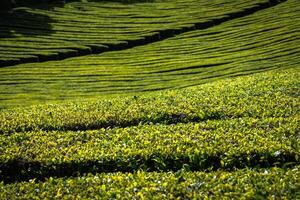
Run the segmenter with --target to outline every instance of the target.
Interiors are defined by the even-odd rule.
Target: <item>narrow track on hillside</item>
[[[36,59],[28,58],[29,59],[24,58],[19,61],[15,60],[10,60],[6,61],[4,60],[0,60],[0,67],[13,66],[19,64],[39,62],[54,61],[63,60],[68,58],[77,57],[94,54],[100,54],[106,52],[124,50],[153,43],[162,41],[176,36],[180,34],[185,33],[192,31],[199,30],[204,30],[221,24],[235,19],[244,17],[255,13],[275,6],[281,3],[287,1],[285,0],[280,1],[274,0],[269,0],[268,2],[260,3],[254,6],[243,10],[230,13],[221,18],[213,19],[209,21],[196,23],[191,26],[177,29],[169,29],[157,31],[156,33],[149,36],[144,37],[140,39],[130,40],[126,40],[125,42],[121,43],[102,45],[84,45],[88,49],[72,49],[72,51],[59,52],[59,56],[47,55],[36,55]]]

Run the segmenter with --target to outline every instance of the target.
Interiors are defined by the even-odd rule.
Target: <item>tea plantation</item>
[[[92,52],[96,53],[134,46],[155,41],[163,37],[170,37],[181,32],[196,29],[213,26],[214,24],[229,20],[233,18],[237,15],[245,15],[270,6],[275,5],[279,2],[270,2],[267,0],[245,0],[241,1],[225,0],[219,0],[212,2],[192,0],[159,0],[154,3],[148,3],[124,4],[108,2],[75,2],[67,4],[63,7],[51,4],[45,5],[38,4],[32,7],[23,7],[17,8],[13,14],[5,16],[1,16],[0,24],[1,28],[0,37],[0,66],[7,66],[20,63],[29,62],[61,59],[69,57],[88,54]]]
[[[0,68],[0,94],[3,99],[0,103],[0,107],[8,107],[43,102],[70,99],[82,99],[93,98],[105,95],[126,94],[130,93],[134,95],[160,89],[180,88],[199,84],[227,77],[264,71],[279,68],[286,68],[298,66],[300,54],[300,38],[299,34],[300,20],[300,14],[297,0],[291,0],[263,10],[258,11],[248,16],[237,18],[203,30],[189,31],[164,40],[123,50],[106,52],[101,54],[79,57],[58,61],[39,63],[33,63],[8,67]]]
[[[85,2],[73,1],[62,5],[47,3],[26,4],[24,0],[24,7],[17,7],[13,13],[0,15],[0,134],[0,199],[300,199],[300,9],[298,0],[276,1],[259,0],[251,1],[216,0],[212,1],[197,0],[160,0],[140,2],[96,1]]]

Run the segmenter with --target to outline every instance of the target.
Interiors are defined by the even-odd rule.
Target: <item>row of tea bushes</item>
[[[54,199],[133,199],[300,199],[300,173],[299,166],[288,169],[273,168],[263,169],[243,169],[230,172],[226,171],[219,171],[206,173],[202,172],[187,172],[183,170],[173,173],[163,173],[138,171],[134,173],[116,173],[88,175],[74,178],[70,177],[62,178],[49,178],[44,182],[40,182],[33,180],[29,182],[24,182],[6,185],[0,182],[0,199],[43,199],[47,198]]]
[[[140,125],[135,127],[104,129],[89,131],[64,132],[60,131],[52,131],[48,132],[42,131],[16,133],[10,136],[1,134],[0,141],[1,152],[0,159],[0,179],[5,181],[24,180],[35,178],[41,179],[51,176],[68,176],[86,173],[123,171],[128,172],[142,169],[148,171],[175,171],[185,167],[191,170],[228,169],[251,167],[290,166],[300,163],[300,147],[299,128],[300,120],[299,116],[284,118],[244,118],[225,120],[211,120],[200,123],[194,123],[166,125]]]

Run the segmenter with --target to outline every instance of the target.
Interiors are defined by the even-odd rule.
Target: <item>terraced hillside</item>
[[[13,67],[0,68],[0,92],[2,99],[0,106],[7,107],[18,105],[27,105],[37,102],[43,102],[51,100],[77,99],[91,97],[96,97],[106,94],[134,93],[160,89],[186,87],[226,77],[252,73],[277,68],[297,67],[299,63],[300,51],[300,37],[299,33],[300,21],[300,14],[297,0],[290,0],[268,9],[257,12],[251,15],[235,19],[207,29],[191,31],[162,41],[120,51],[108,52],[97,55],[87,56],[69,59],[59,62],[50,62],[20,65]]]
[[[36,5],[30,8],[17,8],[12,16],[0,18],[0,58],[1,62],[0,79],[0,199],[204,199],[300,199],[300,55],[300,11],[298,0],[274,1],[186,0],[162,1],[140,3],[94,2],[72,2],[60,7],[52,5]]]
[[[63,7],[57,7],[57,5],[37,5],[32,8],[17,8],[13,14],[1,16],[0,21],[1,32],[0,33],[0,66],[7,66],[26,62],[30,62],[62,59],[68,57],[132,47],[133,46],[148,43],[168,37],[180,32],[212,26],[217,23],[229,20],[238,16],[248,14],[277,4],[277,1],[259,0],[245,0],[241,1],[225,0],[212,1],[182,0],[173,0],[163,1],[164,0],[153,3],[142,3],[128,4],[105,2],[90,2],[86,3],[78,2],[72,2],[67,4]]]

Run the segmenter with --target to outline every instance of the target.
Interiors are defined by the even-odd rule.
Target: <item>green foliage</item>
[[[14,134],[10,136],[1,136],[0,144],[3,149],[0,158],[0,178],[7,181],[54,176],[63,176],[93,172],[135,171],[141,169],[148,171],[176,171],[184,167],[190,170],[231,169],[237,168],[252,167],[288,166],[300,163],[296,155],[300,151],[299,147],[292,148],[293,138],[298,137],[297,132],[299,128],[299,118],[285,118],[265,119],[241,118],[230,120],[210,120],[206,122],[170,125],[143,125],[135,127],[105,129],[92,131],[62,132],[55,131],[51,132],[39,131]]]
[[[95,46],[98,51],[105,49],[109,46],[119,47],[127,43],[127,41],[137,41],[153,35],[157,35],[157,32],[172,29],[178,29],[192,26],[197,22],[206,22],[224,15],[231,13],[233,5],[238,11],[251,7],[255,7],[261,2],[265,3],[269,1],[265,0],[248,0],[241,3],[236,3],[229,0],[225,0],[210,2],[193,0],[188,2],[184,0],[171,1],[158,1],[154,3],[142,2],[133,4],[126,4],[115,2],[105,1],[97,2],[81,2],[79,1],[69,2],[63,6],[52,5],[42,6],[37,5],[32,8],[23,7],[15,10],[12,15],[5,16],[1,16],[0,23],[1,29],[0,36],[0,61],[9,64],[21,63],[31,61],[36,61],[36,56],[39,56],[42,61],[46,54],[47,59],[63,58],[65,56],[73,55],[74,51],[82,55],[82,48],[88,49]],[[202,14],[207,12],[211,14]]]
[[[52,101],[61,100],[97,98],[104,95],[116,95],[139,94],[150,91],[171,88],[180,88],[205,83],[224,78],[280,68],[298,67],[300,54],[299,21],[298,1],[291,0],[280,4],[274,7],[260,11],[248,16],[232,20],[204,30],[195,30],[158,42],[121,51],[108,52],[98,55],[78,57],[57,62],[49,62],[14,66],[0,69],[0,94],[1,98],[0,107],[4,108],[18,106],[22,106]],[[53,51],[65,51],[64,46],[69,46],[70,40],[76,36],[65,36],[54,43]],[[32,47],[25,44],[29,52],[31,47],[35,48],[41,55],[45,46],[41,45],[37,47],[30,39]],[[5,39],[1,44],[11,43],[16,46],[24,44],[20,41],[15,42]],[[40,44],[48,38],[40,38],[36,41]],[[150,17],[146,20],[161,20],[158,18]],[[126,29],[117,27],[118,31],[126,32]],[[213,8],[212,14],[214,18],[217,12]],[[20,55],[24,56],[25,49],[23,47]],[[198,10],[199,6],[195,6],[200,15],[204,14]],[[5,47],[5,53],[9,53],[9,48]],[[93,17],[86,15],[90,19],[97,20]],[[91,37],[91,34],[85,34],[86,37]],[[136,23],[129,22],[133,27]],[[114,37],[121,38],[117,33]],[[142,27],[149,27],[144,23]],[[121,41],[130,41],[125,38]],[[96,34],[103,38],[102,34]],[[46,48],[52,48],[50,44]],[[179,22],[182,20],[173,19]],[[166,25],[166,29],[171,28]],[[106,35],[112,35],[105,32]],[[159,27],[163,27],[160,23]]]
[[[89,174],[86,176],[74,178],[62,178],[58,179],[50,178],[44,182],[40,182],[33,180],[29,182],[6,185],[0,184],[0,199],[43,199],[47,198],[64,199],[162,199],[298,199],[300,196],[300,187],[299,183],[300,177],[299,165],[297,167],[285,170],[278,168],[274,168],[254,170],[248,169],[238,170],[233,172],[219,171],[207,173],[199,172],[163,173],[152,172],[150,173],[139,171],[135,173],[121,173],[99,174],[93,175]]]
[[[278,70],[267,73],[224,80],[191,88],[175,90],[159,91],[137,96],[106,98],[103,97],[98,100],[83,102],[77,101],[60,104],[49,104],[34,106],[27,108],[17,108],[0,111],[0,134],[9,134],[22,131],[43,130],[83,130],[113,127],[123,127],[141,124],[158,123],[169,124],[181,122],[196,122],[217,119],[221,120],[226,119],[243,117],[262,118],[266,118],[273,117],[277,118],[298,116],[300,106],[297,94],[299,94],[299,71],[296,67],[288,70]]]
[[[72,56],[90,53],[91,49],[105,50],[108,46],[118,48],[140,45],[147,37],[152,42],[159,40],[157,32],[173,35],[193,27],[202,29],[203,23],[224,23],[210,28],[192,31],[155,43],[120,51],[53,62],[21,65],[0,69],[0,106],[4,108],[0,112],[0,199],[62,199],[66,198],[73,199],[202,199],[299,199],[300,129],[299,72],[299,12],[297,0],[289,0],[277,6],[243,17],[238,15],[266,6],[266,1],[212,1],[157,1],[153,4],[145,3],[124,4],[116,3],[86,3],[74,2],[50,10],[39,7],[32,9],[25,8],[15,12],[12,21],[1,20],[0,43],[0,60],[16,63],[23,59],[31,62],[49,58],[56,59],[68,54]],[[228,79],[222,78],[243,75],[253,73],[247,76]],[[119,96],[105,96],[113,92]],[[258,73],[270,69],[277,69],[268,72]],[[15,23],[12,30],[11,21]],[[37,103],[41,105],[26,106]],[[151,90],[168,89],[163,91]]]
[[[299,98],[293,95],[299,90],[298,70],[293,68],[288,70],[280,70],[220,81],[191,88],[158,92],[136,97],[105,99],[93,102],[76,102],[68,104],[35,106],[25,109],[12,109],[1,112],[1,135],[0,144],[2,148],[0,157],[1,165],[1,176],[4,181],[55,176],[83,174],[90,172],[103,172],[147,170],[175,171],[184,168],[191,170],[229,169],[249,167],[264,167],[277,166],[288,167],[299,163]]]

